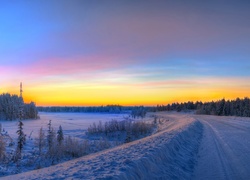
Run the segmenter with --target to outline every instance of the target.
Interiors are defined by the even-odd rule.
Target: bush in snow
[[[38,138],[36,140],[36,145],[38,146],[39,154],[40,156],[42,153],[42,151],[44,147],[46,144],[45,138],[45,134],[42,127],[41,127],[39,131]]]
[[[105,121],[104,127],[100,121],[97,127],[95,123],[88,128],[88,132],[86,132],[90,135],[99,135],[103,134],[106,136],[114,136],[118,138],[122,133],[125,133],[126,137],[125,142],[129,142],[133,139],[139,138],[141,136],[145,136],[145,135],[150,133],[156,125],[145,121],[135,121],[128,119],[121,121],[113,120],[106,122]]]
[[[136,107],[132,109],[131,114],[132,118],[144,118],[145,117],[147,112],[146,110],[147,109],[142,106],[138,106],[140,107]]]
[[[88,154],[90,147],[89,142],[86,140],[82,142],[77,139],[70,136],[69,136],[65,138],[64,142],[63,153],[66,155],[68,155],[75,158],[76,157],[78,157]]]
[[[100,137],[100,139],[94,142],[94,146],[92,147],[96,150],[93,151],[99,151],[110,148],[111,147],[111,143],[107,140],[107,138]]]
[[[6,143],[5,143],[3,135],[0,133],[0,162],[4,159],[5,155],[5,153]]]

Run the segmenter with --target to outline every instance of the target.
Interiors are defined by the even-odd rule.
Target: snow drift
[[[11,176],[3,177],[3,179],[59,179],[63,178],[84,179],[166,179],[190,179],[196,162],[196,158],[203,131],[202,124],[190,117],[189,118],[176,120],[162,131],[146,138],[122,145],[118,147],[80,158],[50,167],[42,169]],[[183,115],[181,118],[185,118]]]
[[[127,161],[128,163],[127,167],[122,171],[114,178],[121,179],[190,179],[192,174],[196,159],[196,154],[197,154],[202,134],[202,127],[200,122],[194,122],[187,128],[181,132],[176,134],[170,139],[165,139],[168,132],[162,134],[154,139],[155,141],[155,147],[151,147],[141,153],[145,154],[138,159],[134,161]]]

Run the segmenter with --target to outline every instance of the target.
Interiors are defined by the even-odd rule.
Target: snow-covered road
[[[198,161],[194,173],[194,179],[237,179],[237,180],[250,178],[250,122],[249,118],[222,117],[208,116],[196,116],[196,118],[202,123],[203,127],[203,136],[199,150],[198,157]]]

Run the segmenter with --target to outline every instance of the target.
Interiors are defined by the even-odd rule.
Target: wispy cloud
[[[250,30],[249,12],[250,3],[229,2],[225,4],[211,1],[201,3],[193,1],[179,3],[175,1],[140,1],[134,2],[110,1],[106,2],[82,1],[43,2],[1,3],[0,10],[0,65],[0,91],[12,91],[18,88],[19,81],[23,81],[26,87],[26,94],[35,98],[45,104],[55,100],[66,104],[71,97],[68,92],[72,93],[72,102],[78,104],[85,99],[80,99],[75,96],[87,96],[92,103],[97,103],[97,96],[100,101],[111,102],[118,101],[121,97],[121,102],[130,101],[134,103],[155,103],[164,99],[171,101],[191,98],[196,99],[206,96],[212,98],[223,96],[226,91],[229,98],[237,95],[236,93],[249,95],[250,59]],[[40,95],[50,98],[46,103]],[[67,100],[59,100],[63,97]]]

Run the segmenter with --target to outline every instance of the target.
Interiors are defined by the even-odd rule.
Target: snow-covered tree
[[[39,155],[41,155],[42,151],[42,150],[44,147],[46,143],[45,140],[45,134],[42,127],[41,127],[39,131],[37,142],[37,144],[39,151]]]
[[[19,120],[17,133],[18,137],[17,143],[16,156],[16,160],[17,160],[21,159],[21,155],[22,153],[23,147],[26,141],[26,136],[23,131],[23,124],[21,120],[20,122]]]
[[[8,120],[12,120],[21,119],[19,120],[26,119],[37,119],[38,115],[38,112],[36,106],[34,102],[27,104],[24,103],[23,98],[16,95],[10,95],[9,93],[5,93],[0,95],[0,119]]]
[[[38,117],[38,112],[36,106],[34,102],[32,102],[28,104],[25,104],[25,115],[26,119],[37,119]]]
[[[51,151],[53,145],[54,137],[54,131],[51,125],[51,119],[48,124],[48,129],[47,140],[49,151]]]
[[[54,161],[57,155],[56,142],[55,144],[56,138],[56,134],[51,124],[51,119],[48,124],[48,130],[47,139],[48,149],[47,153],[48,157],[52,158],[51,159],[51,163],[54,164]]]
[[[59,129],[57,132],[57,140],[59,145],[61,145],[64,138],[63,131],[61,126],[60,124]]]

